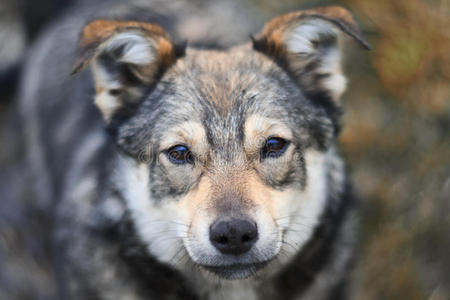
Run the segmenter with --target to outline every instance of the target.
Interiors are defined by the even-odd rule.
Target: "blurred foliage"
[[[450,31],[450,2],[414,0],[402,1],[368,1],[346,0],[345,4],[359,17],[368,33],[374,48],[368,58],[371,70],[355,67],[351,75],[355,78],[349,88],[347,107],[346,126],[341,138],[343,148],[354,170],[354,181],[363,199],[362,232],[361,245],[362,253],[357,265],[355,291],[355,299],[450,299],[450,175]]]
[[[425,1],[421,0],[395,1],[367,1],[347,0],[348,4],[357,11],[362,19],[369,20],[371,29],[376,31],[379,36],[376,42],[376,50],[372,57],[373,65],[384,88],[400,100],[404,99],[411,108],[432,113],[438,115],[448,112],[449,108],[450,90],[450,56],[448,52],[450,47],[450,2],[446,0]]]

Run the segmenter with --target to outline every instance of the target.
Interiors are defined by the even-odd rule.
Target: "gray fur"
[[[93,5],[87,1],[47,31],[31,51],[22,82],[20,109],[25,129],[29,161],[36,193],[35,209],[46,211],[51,222],[53,276],[59,289],[57,297],[61,299],[228,299],[221,294],[228,288],[236,288],[234,299],[330,299],[337,286],[344,282],[350,258],[354,220],[350,213],[351,199],[342,162],[335,150],[338,111],[331,111],[304,92],[297,82],[280,64],[255,49],[246,37],[248,32],[256,32],[258,22],[239,21],[226,4],[214,3],[204,9],[181,1],[168,3],[136,1],[132,6],[105,0]],[[151,247],[143,237],[129,195],[133,193],[125,178],[132,168],[145,170],[149,178],[135,177],[148,182],[149,201],[156,210],[187,195],[197,185],[204,174],[217,179],[212,186],[214,206],[234,197],[239,204],[227,203],[221,209],[251,211],[251,205],[244,209],[245,198],[234,185],[238,186],[258,158],[245,156],[245,123],[252,114],[277,120],[292,131],[291,147],[297,159],[269,162],[253,169],[266,187],[281,192],[293,188],[303,193],[311,183],[308,179],[306,152],[313,151],[325,157],[327,184],[323,194],[326,199],[319,221],[307,243],[294,247],[295,253],[289,253],[289,247],[282,246],[284,253],[272,258],[270,250],[242,258],[247,263],[255,259],[267,260],[267,267],[249,279],[233,282],[221,280],[206,272],[191,260],[181,240],[174,242],[176,264],[170,265],[151,253]],[[158,82],[143,94],[140,105],[126,118],[105,123],[93,102],[93,78],[88,70],[69,78],[71,66],[75,60],[76,41],[83,25],[96,18],[133,19],[159,23],[177,40],[187,39],[185,26],[199,29],[200,24],[210,25],[216,15],[224,31],[210,30],[206,35],[194,35],[185,55],[163,73]],[[161,162],[164,156],[161,143],[169,129],[186,121],[199,123],[205,131],[208,151],[193,164],[174,168]],[[226,50],[202,50],[201,39],[206,46],[215,45]],[[207,263],[226,263],[231,258],[211,259]],[[319,257],[314,248],[315,243],[324,249]]]

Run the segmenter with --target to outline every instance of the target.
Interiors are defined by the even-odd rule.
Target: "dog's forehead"
[[[240,112],[247,112],[252,109],[263,109],[274,104],[280,98],[287,96],[293,89],[293,82],[289,77],[275,62],[248,46],[242,46],[223,51],[188,50],[186,57],[177,64],[172,79],[176,87],[184,92],[186,97],[196,100],[198,105],[202,105],[207,109],[211,109],[225,117],[237,112],[236,108],[241,107]]]
[[[225,51],[188,50],[186,57],[177,64],[174,69],[172,80],[175,88],[178,92],[180,104],[183,108],[177,111],[181,114],[186,113],[185,108],[190,106],[192,111],[188,112],[190,117],[204,124],[211,142],[212,140],[222,141],[242,137],[242,131],[244,123],[249,116],[254,114],[270,116],[275,118],[280,117],[289,109],[279,99],[287,97],[292,87],[286,88],[287,85],[292,85],[291,80],[274,62],[247,46],[241,46]],[[184,106],[182,103],[189,104]]]
[[[140,133],[147,132],[146,136],[152,136],[152,143],[158,144],[165,136],[170,128],[176,128],[187,122],[193,122],[202,126],[209,143],[215,147],[233,151],[231,148],[241,147],[244,136],[245,122],[255,115],[262,116],[285,123],[294,123],[298,121],[300,115],[308,113],[307,105],[302,104],[305,100],[300,89],[289,76],[274,62],[265,56],[252,49],[249,44],[224,51],[186,49],[186,56],[179,60],[162,78],[155,89],[140,108],[138,114],[126,127],[132,129],[123,131],[136,132],[136,128],[141,128]]]

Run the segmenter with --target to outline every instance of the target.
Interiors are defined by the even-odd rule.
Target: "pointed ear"
[[[350,37],[366,49],[370,49],[368,43],[364,40],[354,19],[346,9],[334,6],[299,11],[276,17],[267,23],[260,34],[253,38],[254,48],[273,58],[289,72],[299,83],[305,92],[312,95],[331,98],[333,102],[337,103],[346,86],[346,80],[341,71],[341,41],[344,36]]]
[[[79,72],[90,64],[92,68],[96,90],[95,102],[101,111],[105,120],[109,121],[114,114],[119,111],[128,111],[139,104],[141,94],[145,87],[150,86],[156,82],[161,73],[175,62],[179,53],[175,48],[168,35],[160,26],[141,22],[102,20],[95,20],[84,27],[81,33],[79,41],[77,60],[73,68],[73,74]]]

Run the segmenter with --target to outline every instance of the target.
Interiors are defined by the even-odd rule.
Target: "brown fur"
[[[79,44],[79,54],[76,62],[74,65],[72,73],[77,73],[86,67],[95,56],[100,48],[101,45],[115,34],[129,30],[138,30],[143,32],[149,39],[153,39],[157,47],[157,52],[159,56],[157,60],[161,65],[169,66],[175,62],[176,58],[176,54],[172,43],[169,36],[159,25],[151,24],[143,22],[127,21],[95,20],[84,27],[81,33]]]
[[[360,45],[368,49],[370,47],[363,38],[356,22],[349,11],[341,7],[335,6],[327,6],[314,9],[292,12],[275,18],[266,24],[257,39],[257,41],[262,42],[266,44],[267,53],[274,56],[279,57],[286,55],[285,39],[285,35],[292,27],[309,18],[319,18],[330,22],[334,24],[347,34],[360,43]]]

